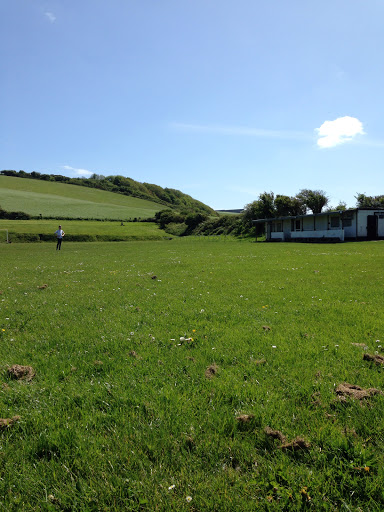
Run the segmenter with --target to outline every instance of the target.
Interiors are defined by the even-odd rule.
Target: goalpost
[[[1,228],[0,231],[6,231],[6,243],[9,243],[8,230],[9,229]]]

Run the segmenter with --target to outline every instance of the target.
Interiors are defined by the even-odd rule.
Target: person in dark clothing
[[[65,234],[63,230],[61,225],[59,225],[59,227],[55,234],[57,237],[57,243],[56,250],[61,250],[61,246],[62,240]]]

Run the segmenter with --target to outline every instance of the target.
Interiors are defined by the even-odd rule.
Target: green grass
[[[5,176],[0,176],[0,206],[7,211],[22,211],[34,216],[42,215],[44,217],[89,218],[102,219],[106,218],[111,219],[148,218],[153,217],[156,212],[166,208],[160,204],[145,200],[91,188],[62,183]]]
[[[171,241],[124,243],[66,243],[60,253],[49,244],[1,244],[0,346],[1,376],[0,407],[2,419],[20,415],[20,422],[0,433],[0,510],[159,510],[180,511],[383,510],[384,397],[378,394],[361,404],[349,399],[344,403],[337,399],[334,388],[342,382],[383,389],[383,368],[362,360],[364,349],[351,343],[365,343],[369,353],[380,352],[384,336],[382,243],[318,244],[258,244],[246,242],[176,239]],[[289,441],[300,435],[311,445],[309,450],[285,451],[263,431],[267,426],[281,431]],[[15,363],[34,366],[36,377],[30,383],[8,379],[5,368]],[[253,414],[253,421],[244,425],[235,420],[239,414]],[[216,363],[218,372],[210,379],[205,376],[206,367]]]
[[[163,230],[159,229],[158,224],[147,222],[126,222],[122,224],[118,221],[74,221],[64,221],[61,223],[65,233],[64,241],[80,241],[113,240],[117,241],[132,240],[159,240],[170,236]],[[8,237],[11,242],[30,241],[44,241],[55,240],[55,232],[58,228],[58,221],[46,220],[29,220],[25,221],[17,220],[10,220],[0,219],[0,230],[8,229]],[[6,231],[0,231],[0,242],[6,241]]]

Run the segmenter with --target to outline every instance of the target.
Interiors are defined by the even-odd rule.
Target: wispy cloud
[[[295,140],[309,140],[314,138],[307,133],[295,131],[275,130],[255,128],[231,125],[221,125],[211,124],[207,125],[175,122],[170,125],[172,129],[180,131],[213,134],[224,135],[245,136],[263,138],[290,139]]]
[[[56,20],[56,16],[51,12],[44,12],[44,14],[48,20],[52,23],[54,23]]]
[[[318,136],[317,145],[322,148],[329,148],[337,146],[353,140],[358,135],[363,135],[364,133],[362,122],[356,118],[348,116],[344,116],[331,121],[325,121],[320,127],[316,129]]]
[[[93,172],[85,169],[70,167],[72,166],[64,165],[66,166],[62,166],[62,168],[73,173],[78,176],[90,176],[94,173]]]

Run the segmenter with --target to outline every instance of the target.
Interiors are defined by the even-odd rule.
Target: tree
[[[292,207],[292,198],[288,196],[284,195],[281,195],[277,194],[274,203],[276,216],[279,217],[285,216],[289,216],[291,215]]]
[[[357,201],[357,205],[355,205],[359,208],[383,208],[384,206],[384,195],[372,196],[366,196],[365,194],[361,193],[355,196],[355,197]]]
[[[340,203],[336,206],[335,210],[340,211],[345,211],[347,210],[347,206],[346,202],[338,202]]]
[[[321,213],[323,207],[327,205],[329,201],[329,199],[324,191],[320,190],[315,190],[303,189],[297,194],[296,198],[308,209],[311,210],[313,214]]]
[[[296,197],[292,197],[284,195],[276,195],[274,203],[275,209],[275,213],[277,217],[292,216],[301,215],[306,213],[306,208],[303,204],[301,200]]]
[[[270,218],[275,216],[274,193],[272,192],[269,193],[265,192],[260,194],[258,200],[252,202],[246,205],[244,209],[243,216],[243,220],[244,224],[248,226],[252,226],[252,220],[262,219],[266,218]]]

